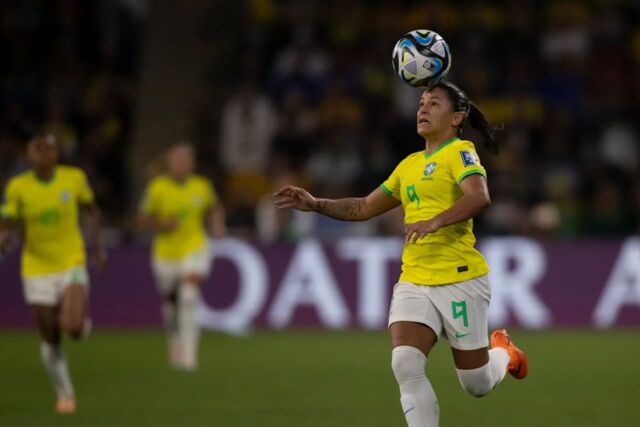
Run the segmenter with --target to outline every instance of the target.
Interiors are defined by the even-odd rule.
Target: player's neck
[[[446,134],[442,135],[430,135],[425,137],[425,151],[427,155],[431,154],[437,150],[442,146],[457,138],[456,134]]]
[[[55,167],[47,167],[45,168],[34,168],[34,172],[38,180],[43,181],[41,182],[46,182],[50,181],[53,177],[54,175]]]
[[[179,176],[174,175],[170,175],[172,180],[181,185],[182,185],[185,183],[186,183],[190,176],[190,173],[189,175]]]

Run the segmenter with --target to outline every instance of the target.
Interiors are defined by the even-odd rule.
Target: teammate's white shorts
[[[152,267],[158,290],[163,296],[174,292],[184,277],[192,275],[196,275],[202,278],[207,277],[210,271],[211,260],[209,247],[206,243],[202,248],[192,252],[177,260],[167,260],[160,258],[154,257],[152,261]]]
[[[59,304],[66,289],[72,284],[77,284],[88,288],[88,275],[85,265],[79,265],[61,272],[35,276],[22,276],[24,297],[28,305],[34,305],[55,306]]]
[[[438,286],[426,286],[403,282],[398,283],[394,286],[393,293],[389,314],[389,324],[400,321],[418,322],[426,325],[434,331],[438,337],[443,334],[453,348],[464,350],[472,350],[488,346],[488,313],[490,298],[490,286],[487,274],[464,282]]]

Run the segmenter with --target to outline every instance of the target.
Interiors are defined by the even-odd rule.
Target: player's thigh
[[[67,274],[63,283],[60,307],[60,320],[63,330],[73,335],[79,335],[82,331],[83,325],[87,314],[88,298],[88,275],[84,266],[78,266],[70,270]]]
[[[210,258],[207,244],[204,247],[189,254],[181,261],[181,284],[199,286],[202,282],[210,273]]]
[[[411,346],[419,349],[427,356],[437,341],[442,328],[442,322],[436,308],[429,299],[429,291],[427,287],[401,282],[394,286],[389,313],[389,330],[393,347],[404,346]]]
[[[419,349],[425,356],[429,355],[430,351],[437,342],[437,335],[432,329],[425,324],[407,321],[399,321],[392,323],[389,327],[389,331],[391,339],[391,343],[393,348],[401,346],[410,346]]]
[[[176,294],[175,293],[180,281],[180,261],[166,260],[158,258],[154,258],[152,261],[152,268],[155,280],[157,290],[167,301],[172,300],[171,296]]]
[[[472,350],[462,350],[451,347],[454,361],[456,368],[465,370],[478,368],[486,365],[489,361],[488,347]]]
[[[39,333],[43,340],[53,344],[60,342],[60,330],[58,324],[58,318],[59,314],[58,307],[55,306],[32,304],[30,307]]]
[[[451,346],[455,365],[459,369],[474,369],[484,365],[489,361],[488,350],[488,313],[490,297],[490,290],[487,275],[455,284],[438,287],[435,291],[432,299],[442,316],[444,332]]]

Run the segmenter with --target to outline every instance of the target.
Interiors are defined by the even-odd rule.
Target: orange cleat
[[[528,373],[528,365],[527,358],[524,352],[514,345],[505,329],[501,329],[493,332],[490,338],[490,344],[491,348],[500,347],[506,349],[510,357],[510,361],[507,368],[508,372],[516,379],[522,379],[526,377]]]
[[[56,404],[56,412],[59,414],[71,414],[75,413],[76,409],[76,403],[75,398],[63,397],[58,397]]]

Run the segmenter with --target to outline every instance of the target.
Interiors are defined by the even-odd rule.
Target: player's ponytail
[[[483,140],[484,146],[495,154],[499,154],[499,147],[495,137],[495,131],[498,129],[490,125],[486,117],[476,104],[469,100],[467,94],[454,84],[446,81],[441,81],[427,90],[431,91],[437,88],[441,88],[446,92],[455,112],[462,111],[466,113],[458,128],[458,135],[461,136],[464,132],[466,125],[468,125],[479,133]]]
[[[495,131],[498,129],[491,126],[483,112],[478,107],[474,102],[469,101],[468,112],[463,122],[459,128],[459,133],[462,134],[464,124],[467,123],[474,129],[479,132],[483,139],[485,147],[497,155],[499,152],[499,147],[495,137]]]

